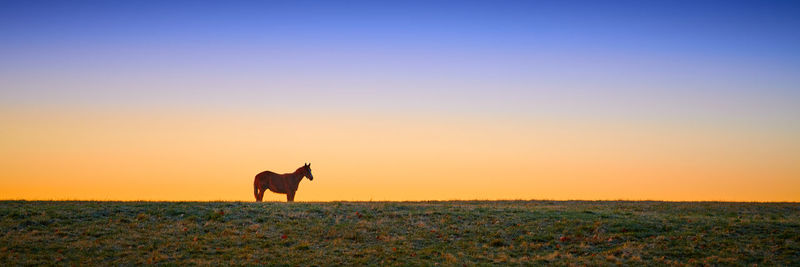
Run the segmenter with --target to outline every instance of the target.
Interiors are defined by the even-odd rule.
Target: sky
[[[252,201],[253,176],[264,170],[287,174],[310,161],[315,180],[302,180],[295,201],[374,201],[536,199],[711,201],[800,201],[800,3],[794,1],[19,1],[0,2],[0,199],[76,200]],[[285,195],[267,193],[265,201],[285,201]]]

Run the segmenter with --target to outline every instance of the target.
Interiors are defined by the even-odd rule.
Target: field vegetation
[[[612,264],[635,265],[800,265],[800,203],[649,202],[603,201],[492,201],[400,202],[261,203],[243,202],[106,202],[62,201],[0,201],[0,265],[113,265],[126,264],[341,265],[485,265],[496,264],[601,265]]]

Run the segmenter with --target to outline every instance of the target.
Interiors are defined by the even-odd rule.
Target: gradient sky
[[[0,199],[193,200],[252,200],[252,177],[260,171],[290,172],[310,161],[316,180],[301,182],[296,201],[360,200],[538,199],[800,201],[800,3],[794,1],[173,1],[0,1]],[[285,200],[284,195],[267,194],[264,200]]]

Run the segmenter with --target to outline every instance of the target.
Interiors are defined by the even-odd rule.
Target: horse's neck
[[[304,176],[302,173],[298,172],[293,172],[295,173],[292,173],[290,177],[291,177],[292,182],[300,184],[298,183],[301,181]]]

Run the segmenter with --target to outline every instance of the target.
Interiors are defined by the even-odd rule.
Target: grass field
[[[612,201],[595,202],[575,201],[489,201],[280,203],[217,202],[80,202],[0,201],[0,265],[20,264],[99,265],[166,263],[170,264],[303,265],[419,265],[553,264],[557,265],[590,264],[642,264],[800,265],[800,203],[636,202]]]

